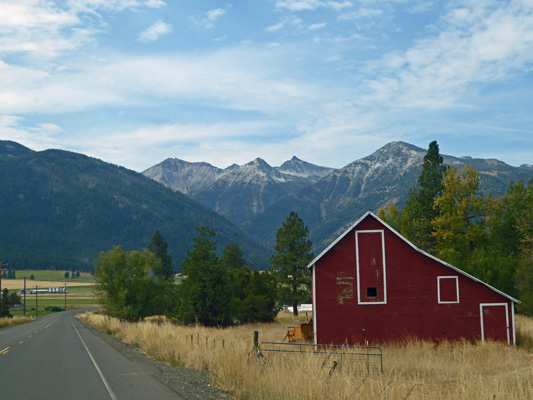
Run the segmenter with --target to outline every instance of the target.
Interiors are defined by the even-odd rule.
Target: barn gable
[[[377,342],[410,336],[415,336],[424,339],[480,339],[493,338],[515,343],[514,320],[514,304],[519,301],[455,267],[419,249],[371,212],[367,212],[307,266],[313,271],[313,299],[315,344]]]

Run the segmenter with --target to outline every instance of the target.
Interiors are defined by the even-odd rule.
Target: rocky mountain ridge
[[[377,211],[391,201],[402,206],[407,199],[409,189],[416,185],[427,150],[399,141],[389,143],[368,156],[353,162],[340,169],[323,169],[295,158],[288,162],[288,170],[293,173],[298,170],[297,166],[304,165],[304,176],[309,178],[311,168],[316,167],[319,172],[310,179],[286,181],[287,172],[280,178],[264,160],[257,159],[241,167],[233,165],[227,176],[222,175],[203,186],[199,185],[195,187],[191,197],[226,217],[243,229],[250,235],[270,247],[274,244],[276,230],[291,211],[297,211],[311,231],[311,239],[315,244],[315,250],[322,249],[367,210]],[[505,192],[511,180],[529,180],[533,175],[533,170],[527,166],[514,167],[495,159],[481,159],[443,155],[444,164],[457,168],[468,164],[474,166],[480,175],[482,193],[492,192],[494,197]],[[200,176],[202,172],[189,165],[187,180],[198,182],[206,178],[194,177],[197,172]],[[183,172],[168,170],[167,175],[182,176]],[[276,172],[283,169],[284,163]]]
[[[224,169],[217,168],[207,163],[192,163],[174,158],[170,158],[144,171],[143,175],[153,179],[175,190],[187,195],[226,217],[236,224],[244,223],[263,211],[280,198],[316,182],[335,169],[317,166],[294,157],[290,160],[285,162],[279,167],[272,167],[265,160],[258,158],[241,166],[234,164]]]

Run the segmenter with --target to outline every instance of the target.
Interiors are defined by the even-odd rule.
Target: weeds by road
[[[493,342],[476,343],[462,342],[436,344],[414,340],[407,343],[392,343],[382,346],[384,357],[384,373],[380,374],[378,365],[372,365],[369,372],[365,363],[358,359],[344,360],[341,368],[332,368],[335,357],[318,357],[312,354],[301,355],[268,353],[259,359],[253,349],[253,331],[259,331],[260,341],[282,341],[288,325],[296,323],[286,315],[276,323],[239,326],[225,329],[179,326],[163,320],[156,322],[126,323],[98,314],[85,313],[82,318],[105,332],[115,335],[125,342],[136,346],[149,356],[170,365],[213,371],[213,383],[230,393],[236,399],[393,399],[451,399],[493,398],[518,399],[533,398],[533,354],[525,347],[515,347]],[[518,336],[524,342],[533,339],[533,319],[517,315]]]

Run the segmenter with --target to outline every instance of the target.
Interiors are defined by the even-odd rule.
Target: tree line
[[[193,240],[193,247],[182,264],[182,276],[175,279],[171,258],[167,252],[168,244],[160,234],[156,232],[149,247],[141,251],[125,252],[120,245],[107,252],[101,252],[95,263],[95,277],[97,294],[108,315],[131,321],[137,321],[151,315],[165,315],[180,323],[224,327],[237,323],[272,322],[281,304],[292,304],[296,315],[298,303],[310,301],[310,273],[304,268],[312,258],[311,243],[308,239],[309,231],[295,212],[291,212],[278,231],[276,238],[275,253],[271,258],[272,269],[268,271],[251,270],[243,256],[243,251],[232,241],[223,248],[221,256],[217,257],[215,234],[208,226],[197,226],[197,235]]]
[[[510,182],[507,192],[498,198],[493,198],[491,193],[485,196],[480,193],[480,176],[472,166],[466,165],[456,169],[450,166],[444,166],[437,142],[432,141],[424,158],[422,171],[418,179],[418,185],[410,190],[408,199],[404,207],[400,208],[395,204],[391,204],[379,211],[378,216],[385,221],[419,248],[455,266],[514,297],[518,297],[523,303],[517,307],[520,312],[533,315],[533,215],[533,179],[526,184],[522,181]]]

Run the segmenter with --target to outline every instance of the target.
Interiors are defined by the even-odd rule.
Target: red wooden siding
[[[385,290],[385,272],[383,254],[382,239],[383,232],[356,232],[357,260],[359,303],[377,303],[386,301]]]
[[[509,341],[508,332],[508,306],[506,302],[502,304],[481,304],[480,314],[482,319],[482,325],[483,339],[488,340],[488,339],[493,340]]]
[[[447,339],[453,340],[463,338],[475,340],[487,337],[513,342],[514,333],[513,300],[479,282],[416,250],[373,215],[370,214],[315,261],[313,272],[313,283],[315,338],[317,344],[374,343],[410,337],[432,340]],[[484,308],[488,315],[483,318],[484,326],[482,334],[480,304],[507,304],[507,312],[505,316],[504,306]],[[373,284],[378,290],[376,298],[368,298],[366,288]],[[358,301],[358,286],[362,300]],[[358,262],[360,271],[358,277],[357,268]]]

